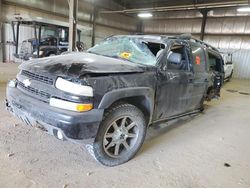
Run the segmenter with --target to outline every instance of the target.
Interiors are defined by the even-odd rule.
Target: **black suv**
[[[219,51],[205,43],[187,36],[168,37],[163,36],[130,35],[128,36],[111,36],[99,44],[89,49],[87,53],[81,52],[33,60],[21,64],[19,72],[15,80],[10,81],[8,85],[6,105],[8,110],[12,112],[27,124],[37,126],[60,139],[78,141],[84,139],[94,138],[93,147],[95,158],[103,164],[109,166],[119,165],[131,159],[142,146],[148,125],[154,124],[202,111],[204,100],[219,96],[221,84],[223,79],[223,61]],[[210,70],[210,60],[217,62],[217,70]]]

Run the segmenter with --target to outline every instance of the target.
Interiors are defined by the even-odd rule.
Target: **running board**
[[[158,123],[170,121],[175,119],[191,115],[196,114],[202,112],[200,110],[197,110],[190,112],[174,116],[173,116],[166,118],[155,121],[154,121],[149,125],[157,124]]]

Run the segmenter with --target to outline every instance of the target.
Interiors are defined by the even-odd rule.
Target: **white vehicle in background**
[[[232,53],[226,53],[222,52],[221,54],[224,60],[224,69],[225,75],[224,80],[225,80],[229,81],[232,77],[233,75],[233,71],[234,67],[232,59]]]

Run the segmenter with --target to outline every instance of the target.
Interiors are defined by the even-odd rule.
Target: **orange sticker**
[[[196,56],[196,64],[199,65],[201,64],[201,60],[200,56]]]
[[[126,59],[128,59],[133,55],[129,52],[124,52],[120,54],[120,57]]]

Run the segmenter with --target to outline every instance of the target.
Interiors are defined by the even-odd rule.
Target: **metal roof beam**
[[[206,3],[192,4],[173,6],[156,7],[148,8],[129,9],[118,10],[112,11],[100,11],[100,13],[105,14],[121,13],[125,13],[129,14],[132,13],[136,13],[146,11],[153,12],[157,12],[176,11],[192,10],[207,9],[219,8],[232,7],[245,6],[249,5],[249,0],[243,0],[239,1],[240,0],[236,1],[219,2],[215,3]]]

